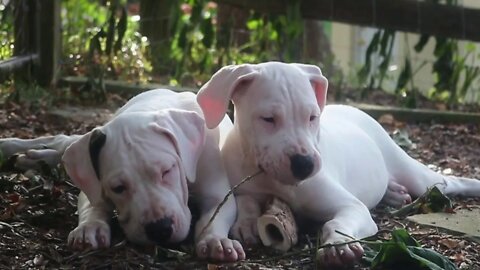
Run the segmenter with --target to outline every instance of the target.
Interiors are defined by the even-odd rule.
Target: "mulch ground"
[[[125,241],[120,230],[114,225],[112,247],[104,250],[81,252],[72,251],[66,244],[67,235],[77,224],[76,207],[76,197],[79,191],[69,183],[65,174],[60,170],[48,170],[41,173],[25,173],[1,172],[0,177],[0,269],[125,269],[308,269],[316,269],[315,259],[316,233],[301,233],[300,242],[290,253],[281,254],[267,248],[257,247],[247,249],[248,260],[234,264],[214,264],[196,260],[192,253],[192,242],[187,242],[172,250],[156,247],[137,247]],[[440,171],[457,175],[480,178],[480,124],[405,124],[386,117],[383,122],[386,129],[391,133],[399,129],[404,129],[415,146],[406,150],[413,156]],[[390,217],[385,206],[380,206],[373,210],[372,214],[380,229],[376,239],[385,239],[393,228],[406,228],[423,246],[431,248],[446,256],[462,269],[480,269],[480,245],[468,237],[452,234],[444,230],[415,225],[403,219]],[[42,110],[30,111],[11,105],[6,109],[0,110],[0,137],[16,137],[29,138],[43,135],[84,133],[100,123],[98,119],[92,118],[87,121],[73,122],[51,116]],[[480,199],[455,199],[455,208],[480,206]],[[364,265],[359,265],[354,269],[369,269]]]

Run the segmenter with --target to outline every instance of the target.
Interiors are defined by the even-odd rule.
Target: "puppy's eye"
[[[173,166],[166,170],[162,172],[162,178],[169,174],[175,166],[174,164]]]
[[[316,121],[314,120],[318,119],[318,116],[314,115],[311,115],[309,120],[312,121]]]
[[[275,119],[272,117],[261,117],[261,119],[265,122],[273,124],[275,123]]]
[[[121,194],[122,193],[126,190],[126,186],[124,185],[117,185],[119,186],[112,187],[112,191],[117,194]]]

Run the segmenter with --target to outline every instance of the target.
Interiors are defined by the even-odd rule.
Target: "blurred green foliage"
[[[204,82],[217,70],[223,65],[246,63],[256,63],[268,60],[298,61],[300,51],[296,43],[302,34],[303,26],[298,1],[292,1],[285,15],[262,14],[254,11],[249,11],[249,16],[245,23],[248,38],[244,44],[237,44],[234,37],[236,29],[228,22],[224,25],[217,25],[217,5],[211,1],[199,0],[184,0],[182,5],[175,6],[172,18],[174,22],[173,35],[173,40],[171,44],[171,55],[176,65],[170,83],[176,84],[185,77],[194,79],[197,86]]]
[[[85,75],[91,78],[109,78],[130,81],[143,82],[148,79],[147,75],[151,68],[149,61],[145,58],[148,41],[138,31],[138,23],[133,16],[127,16],[126,1],[117,0],[107,1],[100,5],[99,1],[87,0],[67,0],[62,2],[63,65],[63,70],[66,75]]]
[[[7,4],[3,4],[0,0],[0,60],[6,59],[12,56],[13,54],[13,13],[11,1]]]
[[[214,2],[201,0],[166,1],[170,4],[169,21],[169,34],[167,51],[161,51],[161,56],[155,55],[156,51],[144,33],[140,33],[140,25],[142,18],[135,14],[127,16],[126,10],[128,2],[120,0],[113,0],[101,2],[90,0],[67,0],[62,2],[64,72],[68,75],[85,75],[91,77],[91,85],[97,88],[101,86],[103,78],[110,78],[131,81],[144,82],[153,80],[174,85],[183,84],[198,86],[203,83],[219,68],[224,65],[248,62],[254,63],[274,59],[293,61],[298,59],[300,51],[295,42],[300,38],[302,31],[302,20],[300,16],[298,1],[293,1],[286,15],[261,14],[251,11],[246,23],[248,34],[248,41],[238,46],[232,39],[235,29],[217,25],[217,6]],[[162,69],[168,68],[166,74],[152,74],[152,64],[162,65]],[[116,46],[113,51],[108,45],[114,42]],[[227,42],[219,42],[220,34],[227,35],[221,38]],[[160,59],[160,63],[151,61],[156,58]],[[139,3],[132,0],[133,5]],[[126,25],[121,24],[124,20]]]
[[[480,79],[480,68],[476,64],[476,60],[480,58],[477,48],[473,43],[466,43],[463,48],[458,40],[447,38],[425,35],[421,35],[414,47],[415,53],[421,53],[430,40],[435,42],[433,55],[436,58],[432,64],[432,72],[435,82],[426,95],[427,98],[444,102],[451,104],[465,101],[465,97],[469,91],[478,91],[478,89],[473,89],[474,81]],[[374,35],[367,48],[365,59],[365,63],[360,70],[358,74],[360,81],[364,85],[363,95],[371,89],[382,87],[382,83],[387,73],[392,56],[393,42],[395,38],[395,32],[386,30],[378,30]],[[403,104],[408,107],[416,107],[419,89],[414,85],[414,76],[418,71],[426,66],[427,62],[423,61],[418,66],[413,67],[410,52],[408,52],[396,83],[395,95],[402,100]],[[449,5],[459,5],[458,0],[429,0],[435,3]],[[379,60],[379,64],[375,65],[376,62],[371,59]],[[405,42],[408,46],[408,38]]]
[[[197,87],[204,83],[220,67],[231,64],[252,63],[274,60],[293,62],[302,60],[301,42],[303,31],[303,22],[300,12],[299,0],[288,1],[289,5],[286,13],[282,15],[248,11],[241,29],[229,21],[218,22],[220,9],[215,2],[205,0],[101,0],[61,0],[62,22],[62,76],[87,76],[89,80],[83,91],[93,89],[99,91],[84,91],[89,95],[104,94],[103,80],[112,79],[141,83],[154,81],[166,84]],[[436,81],[428,93],[428,97],[453,103],[462,101],[480,75],[480,68],[476,67],[474,62],[478,53],[472,44],[467,44],[466,48],[460,48],[459,41],[437,37],[421,36],[415,47],[416,53],[421,52],[429,40],[434,40],[435,44],[433,71]],[[414,75],[427,64],[424,62],[414,67],[408,54],[397,78],[391,78],[388,71],[391,61],[396,35],[394,31],[378,30],[369,44],[365,57],[365,64],[357,75],[361,85],[366,87],[362,94],[367,94],[368,89],[380,88],[385,79],[396,79],[396,94],[408,107],[415,107],[418,90],[413,83]],[[142,20],[148,20],[152,18],[141,18],[139,10],[140,3],[159,3],[159,1],[168,6],[168,10],[158,11],[158,17],[168,15],[167,27],[158,25],[159,31],[161,27],[166,28],[166,36],[163,41],[150,40],[151,35],[142,31],[141,26]],[[13,55],[13,34],[14,0],[5,5],[0,3],[0,61]],[[457,5],[457,0],[429,0],[438,3]],[[240,43],[235,36],[239,31],[243,31],[244,37]],[[341,72],[332,72],[332,82],[336,76],[344,80]],[[157,50],[158,43],[162,43],[162,50]],[[149,31],[156,32],[155,25]],[[155,10],[150,14],[156,15]]]

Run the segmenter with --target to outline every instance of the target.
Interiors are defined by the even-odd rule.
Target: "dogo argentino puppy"
[[[204,112],[207,127],[215,128],[224,116],[230,99],[234,104],[234,127],[227,137],[222,154],[229,179],[232,185],[261,168],[264,172],[255,179],[241,186],[237,191],[238,217],[231,231],[234,237],[248,243],[258,242],[256,221],[261,213],[261,206],[269,195],[277,196],[287,202],[297,215],[309,217],[324,223],[321,238],[321,243],[340,243],[352,240],[334,231],[339,231],[358,239],[373,235],[377,232],[377,227],[368,211],[382,200],[396,207],[412,201],[411,196],[416,197],[424,193],[428,187],[437,184],[447,194],[474,196],[480,195],[480,181],[476,180],[437,174],[409,156],[396,144],[376,121],[361,111],[350,106],[336,105],[325,106],[328,82],[317,66],[301,64],[288,64],[276,62],[250,64],[227,66],[218,71],[200,90],[196,98]],[[333,267],[351,264],[361,258],[363,250],[360,244],[354,243],[324,250],[323,262]]]
[[[82,136],[78,135],[69,136],[61,135],[24,140],[12,138],[0,140],[0,150],[7,156],[24,151],[16,160],[16,166],[25,169],[34,167],[40,159],[54,166],[62,159],[67,172],[71,179],[81,190],[78,201],[79,225],[69,234],[68,243],[77,248],[97,248],[110,246],[110,231],[109,222],[113,208],[117,211],[119,223],[130,241],[142,244],[153,243],[158,244],[175,243],[184,240],[188,234],[192,216],[187,205],[189,194],[193,194],[194,198],[199,204],[201,215],[195,227],[196,252],[199,257],[225,261],[234,261],[244,259],[245,255],[240,243],[227,237],[236,217],[236,204],[234,199],[230,198],[208,228],[201,233],[216,208],[230,188],[220,155],[219,147],[223,144],[225,135],[233,126],[228,117],[224,118],[219,128],[212,130],[205,128],[205,121],[193,93],[177,93],[164,89],[145,92],[133,98],[124,105],[109,122]]]

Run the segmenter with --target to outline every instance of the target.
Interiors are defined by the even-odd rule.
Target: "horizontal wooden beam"
[[[108,92],[125,95],[128,96],[132,96],[148,90],[162,88],[166,88],[177,92],[181,92],[188,91],[195,92],[196,90],[191,88],[167,86],[158,84],[144,84],[130,83],[123,81],[104,79],[103,82],[105,86],[105,90]],[[88,82],[88,78],[84,77],[67,76],[60,79],[59,84],[60,87],[68,87],[79,88],[83,86]]]
[[[442,111],[427,109],[412,109],[396,107],[382,106],[359,103],[347,103],[364,111],[373,117],[377,119],[383,115],[388,114],[393,115],[396,120],[408,122],[431,122],[433,121],[439,123],[480,123],[480,113],[475,113],[451,111]],[[183,87],[175,87],[156,84],[143,84],[131,83],[113,80],[104,80],[104,84],[107,92],[124,95],[130,97],[145,91],[158,88],[166,88],[178,92],[190,91],[196,93],[198,89]],[[84,77],[64,77],[59,80],[60,87],[70,87],[79,88],[89,81]]]
[[[383,106],[359,103],[350,103],[348,104],[360,109],[376,119],[377,119],[386,114],[391,114],[396,120],[409,123],[424,122],[449,123],[480,123],[480,113],[463,112],[455,111],[442,111],[430,109],[413,109],[397,107]]]
[[[10,73],[16,70],[23,68],[27,65],[31,64],[38,59],[38,55],[36,54],[30,54],[32,55],[18,56],[12,57],[6,60],[0,61],[0,74],[3,74]]]
[[[357,25],[424,34],[475,41],[480,41],[480,9],[466,8],[458,6],[435,4],[428,1],[412,0],[300,0],[300,9],[303,19],[315,19],[327,21],[333,21]],[[249,0],[214,0],[217,2],[267,13],[282,14],[287,11],[289,0],[271,0],[267,1]]]

